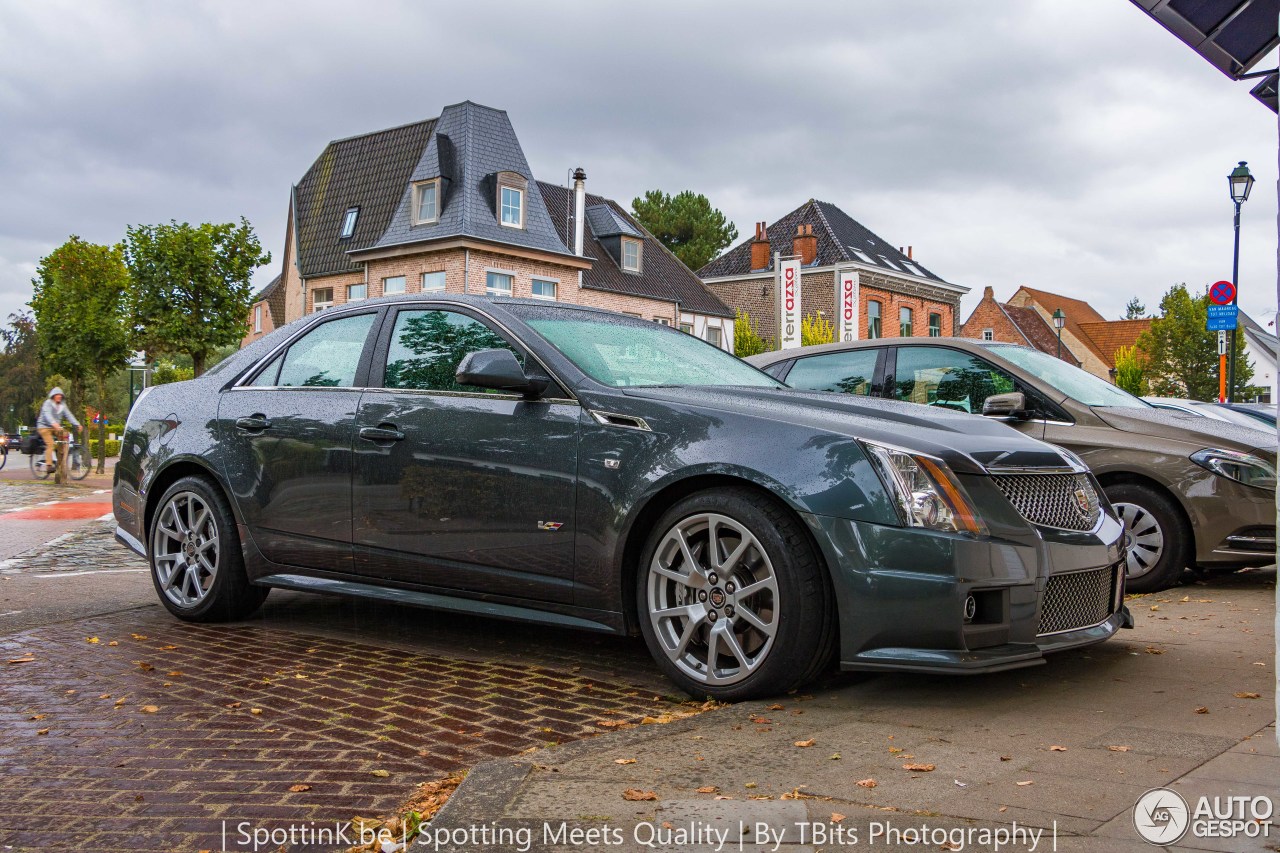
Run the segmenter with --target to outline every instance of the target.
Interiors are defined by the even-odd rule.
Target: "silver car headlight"
[[[988,530],[965,491],[947,464],[937,458],[863,440],[863,446],[889,492],[893,497],[903,523],[910,526],[977,536],[987,536]]]
[[[1264,459],[1248,454],[1224,449],[1206,448],[1192,454],[1190,458],[1199,465],[1214,473],[1252,487],[1275,491],[1277,474],[1274,467]]]

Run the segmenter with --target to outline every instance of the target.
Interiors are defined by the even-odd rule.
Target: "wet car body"
[[[762,387],[612,387],[595,380],[534,327],[547,317],[581,318],[649,335],[684,348],[686,334],[603,312],[515,300],[441,295],[372,300],[311,315],[249,346],[197,380],[154,388],[139,400],[128,420],[113,490],[118,539],[144,556],[154,540],[159,498],[182,477],[201,477],[227,496],[248,580],[255,585],[354,595],[484,615],[616,633],[634,632],[649,618],[634,591],[661,515],[691,496],[735,492],[778,503],[785,517],[797,521],[820,558],[838,624],[838,661],[845,669],[906,669],[936,672],[989,671],[1041,663],[1046,652],[1101,642],[1125,624],[1122,529],[1080,461],[992,420],[898,403],[779,389],[761,375]],[[454,314],[482,324],[509,343],[545,387],[538,395],[430,391],[382,387],[397,317],[407,311]],[[980,536],[909,526],[869,446],[917,454],[950,471],[983,522]],[[351,387],[262,387],[260,377],[323,323],[369,317]],[[1040,509],[1010,499],[1030,477],[1054,493],[1061,518],[1029,520]]]

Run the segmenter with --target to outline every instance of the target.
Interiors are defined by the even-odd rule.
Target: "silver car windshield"
[[[994,345],[987,347],[988,351],[1029,372],[1050,386],[1084,405],[1126,408],[1151,408],[1148,403],[1109,383],[1083,370],[1045,353],[1024,347],[1011,345]]]
[[[605,385],[616,387],[698,386],[730,385],[782,388],[779,382],[721,349],[688,334],[657,323],[635,322],[606,322],[595,316],[583,320],[561,316],[527,317],[526,322],[591,378]]]

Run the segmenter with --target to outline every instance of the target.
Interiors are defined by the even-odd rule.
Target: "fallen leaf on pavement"
[[[238,701],[234,702],[225,704],[227,708],[235,709],[241,707],[242,703]]]
[[[714,799],[718,801],[721,800],[732,800],[734,797],[723,795],[717,795]]]
[[[1011,761],[1011,756],[1002,756],[1004,755],[1000,756],[1000,761],[1004,762]]]
[[[774,704],[769,706],[768,706],[767,710],[774,711],[784,710],[784,706],[780,704]]]
[[[618,759],[614,759],[614,763],[618,765],[628,765],[637,763],[637,759],[633,758],[622,758]]]
[[[159,650],[166,650],[164,651],[176,650],[178,647],[175,645],[166,645],[159,647]]]
[[[147,672],[154,670],[155,667],[151,663],[139,661],[137,664],[142,671]]]
[[[1208,708],[1204,706],[1200,706],[1195,709],[1193,713],[1200,714],[1209,714],[1210,712]]]
[[[289,792],[303,792],[307,791],[312,790],[312,786],[305,784],[296,784],[289,787]]]
[[[860,780],[855,783],[857,786],[869,789],[877,787],[878,783],[874,778],[865,778],[867,779]]]
[[[100,641],[98,637],[87,637],[86,642],[90,644],[99,644]]]
[[[254,715],[262,715],[262,708],[251,708],[250,713]]]
[[[904,770],[915,772],[933,772],[937,767],[933,764],[910,763],[901,765]]]
[[[1034,780],[1026,780],[1024,781],[1018,781],[1015,785],[1022,786],[1029,786],[1034,784]]]
[[[998,812],[1002,813],[1007,811],[1008,807],[1006,806],[1001,806],[998,810]]]
[[[158,706],[152,705],[143,705],[140,710],[145,713],[155,713],[159,710]]]
[[[744,788],[750,789],[754,789],[757,787],[757,783],[753,782],[748,782],[744,784]]]
[[[174,670],[167,673],[167,677],[180,677],[184,675],[184,673],[178,670]]]
[[[893,747],[889,747],[888,751],[892,754],[896,754],[901,753],[904,751],[902,748]]]
[[[968,783],[963,782],[957,779],[952,780],[957,787],[966,788],[968,787]]]
[[[807,748],[811,747],[815,745],[816,741],[815,739],[807,739],[809,740],[798,741],[794,742],[794,746],[798,748]]]
[[[767,801],[772,800],[772,795],[752,795],[748,797],[750,800],[759,801]]]
[[[1050,746],[1050,751],[1059,752],[1064,752],[1068,750],[1065,746],[1057,745]]]
[[[1161,655],[1165,653],[1165,650],[1161,648],[1150,646],[1145,647],[1145,653],[1153,655]]]
[[[652,791],[645,791],[638,789],[625,789],[621,797],[625,800],[635,802],[644,801],[656,801],[657,797],[656,793]]]
[[[380,778],[386,778],[390,776],[389,770],[382,769],[379,769],[371,771],[371,775]]]
[[[121,697],[114,702],[114,706],[119,706],[123,705],[126,701],[126,697]]]
[[[37,713],[29,717],[30,720],[35,721],[41,720],[46,718],[48,714],[42,713]]]
[[[842,755],[838,752],[836,752],[829,756],[829,760],[840,760]]]
[[[605,728],[619,728],[629,726],[630,724],[622,720],[597,720],[595,725]]]
[[[108,646],[114,647],[119,645],[118,641],[116,641],[112,640],[107,643]]]
[[[1131,751],[1132,747],[1127,745],[1110,745],[1107,747],[1109,751],[1118,752],[1127,752]]]
[[[697,793],[708,794],[714,794],[719,792],[718,786],[709,786],[698,787],[696,790]]]
[[[1261,694],[1254,692],[1238,692],[1234,694],[1235,698],[1244,699],[1259,699]]]
[[[49,728],[45,728],[37,730],[36,735],[47,735],[49,732]]]
[[[1160,609],[1159,605],[1152,605],[1150,608],[1151,611],[1159,611]]]
[[[749,718],[750,722],[757,724],[769,724],[773,722],[772,720],[757,715],[753,715]]]
[[[142,635],[137,633],[132,633],[131,636],[134,640],[143,641],[150,639],[146,635]]]
[[[841,823],[846,817],[844,814],[833,812],[830,819],[832,823]]]
[[[26,663],[35,661],[33,654],[29,652],[18,658],[8,659],[8,664],[15,664]]]

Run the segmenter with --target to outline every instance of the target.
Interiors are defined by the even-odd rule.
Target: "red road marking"
[[[66,502],[0,514],[0,524],[9,520],[71,520],[97,518],[111,511],[112,507],[111,501],[104,502]]]

